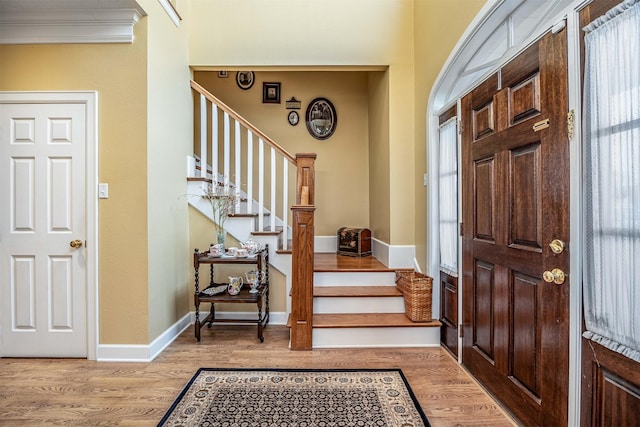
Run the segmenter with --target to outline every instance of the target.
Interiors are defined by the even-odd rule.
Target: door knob
[[[543,276],[543,280],[548,283],[563,284],[565,280],[566,276],[564,272],[561,269],[557,268],[552,269],[554,270],[548,271],[544,271]]]
[[[70,242],[70,246],[73,248],[80,248],[83,244],[81,240],[80,240],[77,239]]]
[[[554,254],[560,254],[564,251],[565,247],[565,242],[559,239],[554,239],[550,244],[549,242],[549,246]]]

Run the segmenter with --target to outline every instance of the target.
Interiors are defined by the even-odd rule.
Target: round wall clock
[[[316,98],[310,102],[306,112],[306,123],[308,131],[315,138],[321,140],[328,139],[335,131],[337,123],[337,116],[335,108],[331,102],[325,98]]]
[[[295,126],[298,124],[299,120],[299,116],[297,112],[295,111],[290,111],[288,115],[288,120],[290,125]]]

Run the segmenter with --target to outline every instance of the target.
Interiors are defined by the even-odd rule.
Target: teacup
[[[243,278],[240,276],[228,276],[229,281],[228,288],[228,293],[231,295],[238,295],[240,292],[241,288],[243,284]]]
[[[211,245],[209,249],[209,256],[216,256],[220,255],[220,248],[216,245]]]
[[[244,257],[248,256],[248,252],[247,249],[242,248],[238,248],[240,249],[237,249],[236,254],[237,257]]]
[[[231,256],[237,256],[238,248],[236,247],[229,247],[227,251],[228,255]]]

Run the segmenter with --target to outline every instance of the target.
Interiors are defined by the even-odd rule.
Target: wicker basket
[[[396,280],[397,288],[403,293],[405,305],[405,313],[408,318],[415,322],[426,322],[432,320],[432,295],[433,279],[423,274],[411,271],[398,271],[396,274]]]

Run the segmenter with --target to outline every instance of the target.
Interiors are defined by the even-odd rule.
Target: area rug
[[[282,427],[331,427],[335,426],[426,427],[430,426],[401,370],[397,369],[381,370],[300,370],[278,369],[221,369],[201,368],[188,383],[158,425],[163,426]]]

